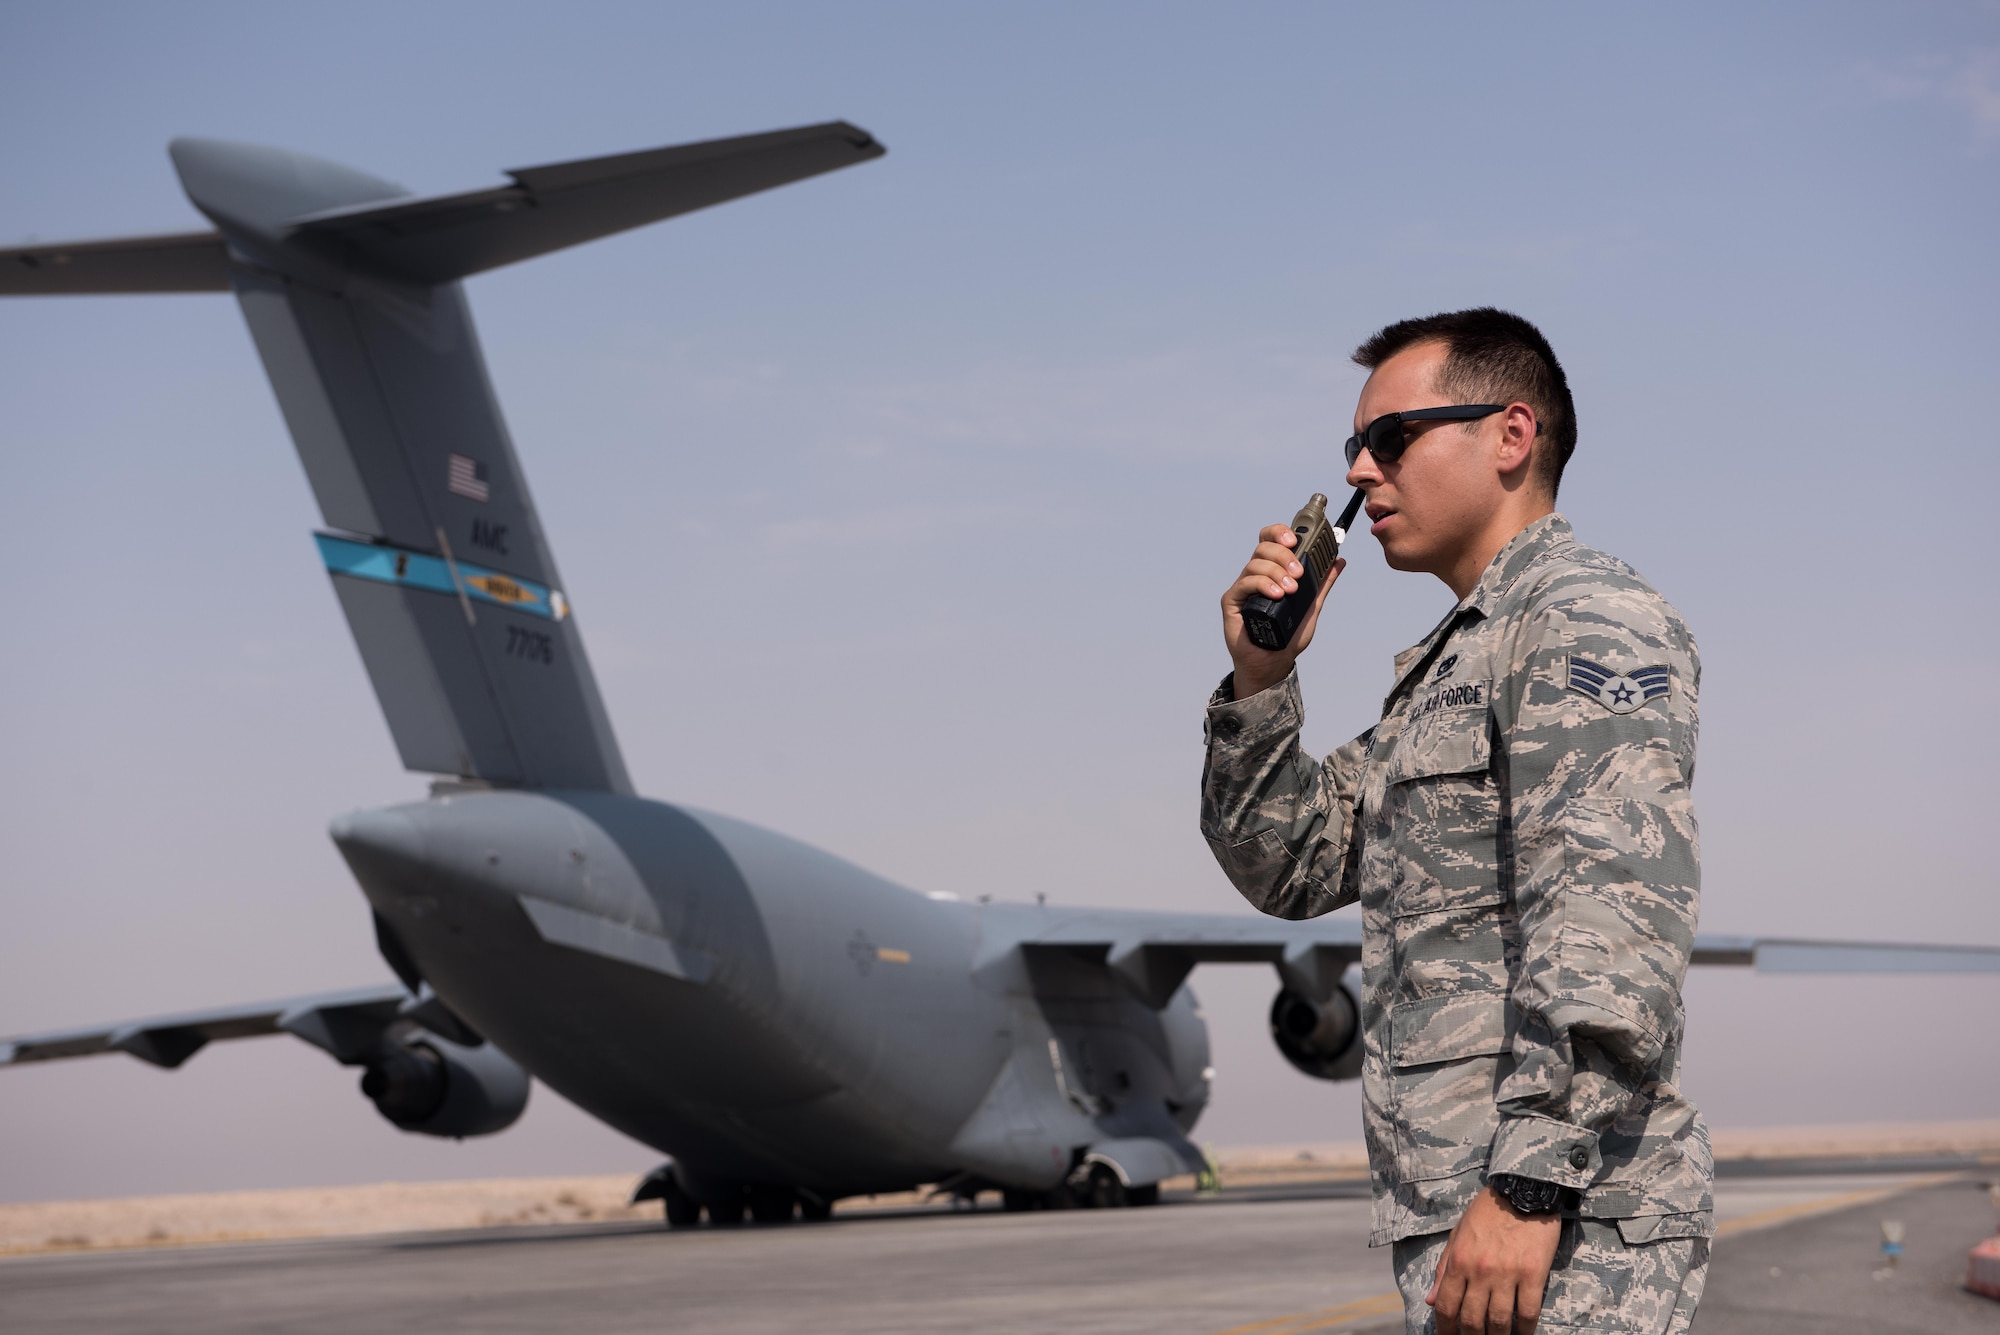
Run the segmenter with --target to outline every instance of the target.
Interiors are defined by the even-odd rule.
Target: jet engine
[[[489,1042],[470,1048],[428,1033],[387,1038],[367,1062],[359,1087],[386,1119],[402,1130],[441,1137],[459,1138],[497,1133],[515,1122],[525,1108],[531,1083],[526,1072]]]
[[[1270,1029],[1277,1048],[1296,1069],[1316,1079],[1333,1080],[1353,1079],[1359,1075],[1362,1044],[1359,1039],[1358,1009],[1354,998],[1345,986],[1337,986],[1324,1001],[1316,1001],[1289,989],[1280,991],[1274,999],[1270,1014]]]

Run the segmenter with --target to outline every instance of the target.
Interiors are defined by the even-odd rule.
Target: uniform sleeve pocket
[[[1214,839],[1208,841],[1217,861],[1234,884],[1247,894],[1252,888],[1268,889],[1282,882],[1291,875],[1296,865],[1296,859],[1277,830],[1267,829],[1251,837],[1232,843]]]
[[[1489,992],[1449,995],[1396,1003],[1391,1012],[1391,1062],[1394,1067],[1412,1067],[1507,1052],[1511,1043],[1506,1020],[1507,1005],[1504,994]]]

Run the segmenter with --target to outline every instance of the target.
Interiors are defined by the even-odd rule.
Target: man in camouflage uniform
[[[1683,1021],[1680,993],[1698,912],[1698,844],[1691,797],[1700,661],[1682,617],[1626,564],[1577,543],[1553,501],[1576,435],[1570,392],[1550,347],[1530,323],[1503,312],[1479,309],[1390,325],[1354,354],[1372,372],[1357,407],[1348,481],[1368,493],[1367,514],[1391,568],[1436,573],[1459,599],[1437,628],[1400,656],[1379,723],[1320,762],[1300,750],[1303,707],[1293,661],[1310,641],[1326,592],[1284,651],[1259,650],[1245,635],[1240,606],[1251,595],[1279,597],[1297,588],[1296,537],[1271,526],[1222,603],[1233,670],[1209,704],[1201,826],[1220,864],[1251,904],[1272,915],[1303,919],[1361,903],[1365,1126],[1374,1183],[1373,1245],[1391,1244],[1411,1331],[1685,1331],[1701,1294],[1712,1227],[1712,1161],[1705,1127],[1676,1084]],[[1458,407],[1442,422],[1419,413]]]

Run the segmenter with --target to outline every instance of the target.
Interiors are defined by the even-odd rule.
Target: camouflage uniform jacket
[[[1373,1245],[1451,1228],[1490,1172],[1511,1173],[1579,1190],[1581,1215],[1616,1222],[1628,1242],[1712,1233],[1712,1162],[1705,1127],[1676,1086],[1683,1021],[1681,990],[1698,913],[1698,839],[1690,793],[1697,739],[1698,651],[1679,614],[1625,564],[1577,543],[1559,514],[1533,523],[1497,554],[1475,588],[1420,644],[1400,654],[1379,724],[1319,762],[1301,751],[1303,708],[1296,677],[1239,702],[1227,680],[1208,706],[1202,830],[1228,877],[1261,912],[1298,920],[1361,903],[1365,1128],[1374,1178]]]

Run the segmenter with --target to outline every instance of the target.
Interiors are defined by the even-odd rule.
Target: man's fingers
[[[1433,1287],[1431,1299],[1437,1319],[1439,1335],[1459,1335],[1461,1329],[1476,1330],[1476,1327],[1462,1326],[1462,1320],[1467,1314],[1464,1310],[1468,1287],[1466,1281],[1449,1267],[1449,1246],[1446,1256],[1440,1265],[1440,1273]]]
[[[1251,562],[1268,562],[1283,569],[1289,574],[1296,575],[1303,573],[1303,567],[1294,552],[1278,544],[1269,542],[1260,542],[1253,552]]]
[[[1243,573],[1246,577],[1253,576],[1259,577],[1270,583],[1279,585],[1284,593],[1290,593],[1298,587],[1296,573],[1284,563],[1261,559],[1254,559],[1247,564]]]
[[[1487,1335],[1489,1328],[1486,1324],[1490,1293],[1485,1284],[1474,1282],[1467,1285],[1457,1313],[1455,1331],[1468,1335]]]
[[[1484,1324],[1485,1335],[1510,1335],[1514,1328],[1513,1313],[1513,1286],[1504,1279],[1495,1279],[1488,1290]]]
[[[1245,598],[1256,594],[1279,600],[1298,588],[1298,579],[1305,571],[1292,549],[1297,543],[1296,535],[1285,525],[1271,525],[1259,533],[1259,541],[1237,582],[1230,591],[1228,603],[1238,609]]]
[[[1538,1325],[1544,1291],[1547,1279],[1547,1272],[1543,1271],[1531,1276],[1516,1289],[1514,1297],[1515,1318],[1514,1327],[1517,1335],[1533,1335]]]
[[[1231,609],[1237,610],[1248,597],[1257,596],[1281,599],[1293,590],[1285,585],[1290,582],[1277,568],[1264,563],[1253,563],[1253,568],[1248,568],[1231,587],[1224,600]]]

